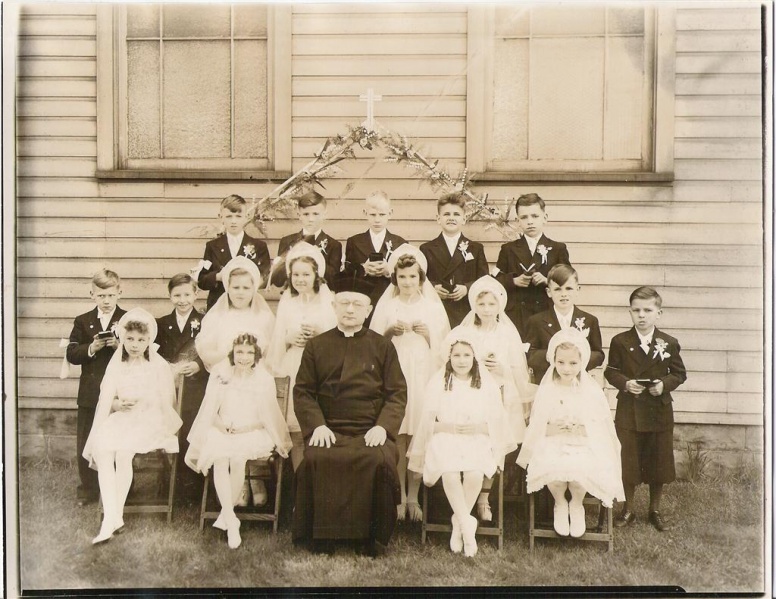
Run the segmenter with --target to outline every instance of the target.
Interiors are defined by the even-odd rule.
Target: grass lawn
[[[500,554],[491,540],[478,540],[481,550],[473,560],[449,552],[447,535],[432,533],[430,545],[420,544],[420,524],[400,524],[385,558],[373,560],[340,549],[334,557],[316,556],[295,548],[287,529],[274,536],[268,524],[244,523],[242,528],[243,546],[235,551],[228,550],[224,533],[208,526],[203,534],[198,531],[198,508],[184,507],[176,510],[171,526],[160,516],[126,515],[126,533],[96,548],[89,543],[100,527],[98,506],[79,507],[75,503],[76,470],[68,464],[23,463],[20,469],[20,522],[21,584],[23,590],[48,589],[159,587],[374,586],[481,585],[533,586],[556,585],[677,585],[689,591],[759,592],[763,590],[763,505],[761,485],[725,482],[675,483],[668,486],[662,512],[676,526],[669,532],[659,533],[646,523],[646,487],[638,489],[636,524],[624,530],[616,529],[613,554],[606,553],[605,544],[538,539],[536,552],[529,553],[526,521],[517,522],[515,504],[508,506],[504,549]]]

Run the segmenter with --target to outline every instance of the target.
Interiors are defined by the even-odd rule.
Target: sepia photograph
[[[749,1],[256,2],[3,2],[3,371],[5,596],[76,596],[83,593],[230,593],[433,592],[675,596],[683,593],[770,594],[771,576],[773,4]]]

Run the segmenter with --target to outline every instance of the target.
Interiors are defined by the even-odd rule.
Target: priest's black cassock
[[[304,458],[296,474],[297,492],[292,536],[296,543],[337,539],[367,541],[382,549],[386,546],[395,527],[400,490],[397,468],[398,454],[395,442],[406,408],[406,385],[394,345],[381,335],[364,328],[350,336],[335,328],[311,339],[305,346],[294,389],[294,408],[306,442]],[[336,442],[330,447],[309,447],[309,438],[319,425],[326,425],[336,435]],[[383,446],[367,447],[363,436],[377,424],[388,432]]]

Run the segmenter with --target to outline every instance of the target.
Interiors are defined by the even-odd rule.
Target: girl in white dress
[[[409,244],[403,244],[393,251],[388,261],[388,268],[391,273],[391,283],[378,302],[370,324],[371,329],[391,339],[396,348],[400,363],[407,385],[407,404],[404,418],[399,431],[398,446],[400,458],[398,468],[400,480],[402,501],[398,507],[398,516],[400,520],[407,516],[414,521],[422,520],[422,513],[418,500],[420,482],[418,477],[411,474],[407,482],[407,448],[418,426],[423,409],[423,392],[433,370],[435,358],[439,351],[441,342],[449,332],[449,322],[446,311],[432,285],[426,280],[427,261],[422,252]]]
[[[411,470],[422,473],[425,485],[432,486],[441,476],[446,495],[454,512],[452,519],[453,530],[450,543],[451,551],[458,553],[463,549],[466,556],[473,556],[477,550],[475,535],[478,523],[470,513],[481,490],[484,475],[491,477],[504,466],[504,455],[516,448],[508,429],[507,420],[498,385],[486,371],[480,369],[471,338],[462,335],[451,344],[449,359],[445,367],[433,375],[426,388],[423,415],[409,451],[409,466]]]
[[[305,242],[299,242],[292,247],[286,256],[287,282],[278,305],[275,325],[267,356],[267,362],[271,371],[277,376],[289,376],[293,387],[304,348],[309,339],[336,326],[337,322],[333,306],[333,295],[323,279],[326,266],[324,257],[319,248]],[[299,424],[294,412],[292,396],[290,397],[286,417],[293,444],[290,457],[295,471],[303,458],[304,444]]]
[[[214,366],[225,359],[231,350],[234,339],[242,332],[251,331],[257,336],[259,346],[263,353],[266,352],[274,324],[274,316],[263,297],[257,293],[262,283],[262,278],[257,265],[244,256],[237,256],[228,262],[221,271],[223,283],[226,291],[215,303],[202,320],[201,330],[195,341],[195,348],[209,373]],[[250,488],[246,480],[238,505],[244,506],[248,504],[248,498],[252,493],[254,505],[261,506],[267,503],[268,498],[264,481],[251,479]]]
[[[82,455],[97,472],[104,513],[101,529],[92,542],[96,544],[109,540],[115,532],[123,527],[123,510],[133,477],[132,462],[134,455],[161,449],[169,453],[178,453],[178,440],[175,434],[182,422],[175,409],[176,396],[171,368],[151,344],[157,333],[156,319],[142,308],[135,308],[123,315],[117,326],[119,345],[106,369],[92,427]]]
[[[596,497],[607,507],[611,507],[613,500],[623,500],[624,494],[621,477],[620,444],[616,434],[608,403],[602,389],[585,370],[590,356],[590,347],[584,336],[573,328],[555,334],[549,342],[547,353],[552,365],[543,378],[536,396],[524,442],[517,460],[518,464],[527,468],[527,493],[533,493],[546,485],[554,497],[554,528],[559,535],[579,537],[585,533],[585,514],[583,502],[586,492]],[[566,499],[566,489],[570,492],[571,502]]]
[[[291,444],[284,416],[278,407],[274,379],[260,363],[261,353],[256,336],[250,333],[242,333],[235,338],[227,360],[221,362],[212,369],[202,406],[193,424],[188,438],[190,445],[184,460],[193,470],[206,474],[212,464],[214,483],[222,510],[213,527],[227,531],[229,548],[238,548],[241,542],[239,531],[240,522],[234,512],[245,478],[245,467],[248,460],[267,459],[275,448],[285,458]]]
[[[474,344],[477,359],[491,375],[501,388],[505,408],[507,412],[510,431],[515,444],[521,444],[525,433],[525,421],[537,386],[530,383],[524,345],[519,333],[504,311],[507,303],[507,295],[503,286],[493,277],[486,275],[474,282],[469,289],[468,298],[471,310],[459,326],[453,330],[442,347],[442,352],[448,352],[452,340],[463,334],[469,335]],[[488,478],[483,485],[482,492],[477,503],[480,520],[491,521],[492,513],[488,498],[493,481]]]

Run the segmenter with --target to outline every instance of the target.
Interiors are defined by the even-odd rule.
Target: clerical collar
[[[373,233],[371,229],[369,229],[370,238],[375,252],[380,252],[385,239],[387,230],[385,228],[381,233],[377,234]]]
[[[363,325],[359,330],[352,332],[347,332],[342,330],[339,325],[336,328],[342,335],[347,338],[359,336],[363,335],[367,329]]]
[[[462,234],[459,232],[456,236],[452,237],[447,236],[443,232],[442,236],[448,248],[450,255],[453,256],[457,246]]]

